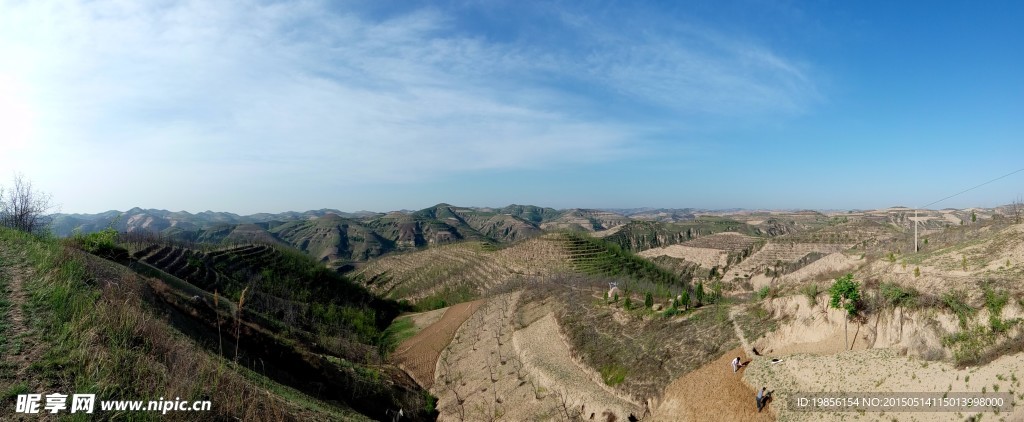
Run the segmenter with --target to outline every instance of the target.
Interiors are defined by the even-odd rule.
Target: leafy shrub
[[[994,332],[1003,332],[1009,329],[1011,325],[1003,321],[1001,316],[1003,309],[1009,300],[1009,294],[1005,291],[997,291],[986,285],[984,289],[984,293],[985,305],[989,312],[989,323],[990,329]]]
[[[615,364],[610,364],[601,367],[600,372],[603,380],[607,385],[615,387],[624,381],[627,374],[627,369],[621,365]]]
[[[966,292],[955,290],[946,293],[942,297],[943,304],[958,317],[959,323],[961,329],[967,329],[969,321],[975,314],[977,310],[966,303]]]
[[[645,294],[644,305],[647,308],[652,308],[654,303],[653,297],[652,293],[648,292]]]
[[[853,275],[848,273],[844,276],[837,279],[829,290],[830,294],[830,307],[840,309],[845,309],[850,316],[856,315],[860,299],[859,284],[853,280]]]
[[[79,232],[74,233],[70,240],[71,244],[91,254],[121,262],[128,259],[128,254],[127,250],[117,245],[118,232],[112,228],[108,228],[101,231],[83,235]]]
[[[893,307],[913,307],[917,305],[920,294],[915,289],[908,287],[903,287],[895,283],[889,282],[881,284],[880,289],[881,294],[886,304]]]
[[[771,294],[771,287],[769,286],[764,286],[756,292],[756,297],[759,301],[764,299],[770,296]]]

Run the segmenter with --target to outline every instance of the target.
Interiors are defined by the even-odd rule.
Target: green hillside
[[[413,420],[433,419],[424,391],[384,357],[391,340],[383,332],[401,309],[397,303],[380,299],[302,254],[263,244],[211,250],[164,244],[115,244],[113,231],[61,241],[42,239],[0,228],[0,278],[5,294],[0,306],[18,311],[5,312],[0,350],[4,399],[26,392],[96,393],[99,399],[151,399],[176,396],[188,400],[212,400],[213,412],[197,419],[244,420],[348,420],[385,419],[387,411],[401,408]],[[157,417],[136,413],[96,415],[104,419]]]

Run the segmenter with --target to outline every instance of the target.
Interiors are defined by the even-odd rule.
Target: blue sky
[[[191,211],[216,210],[244,213],[325,208],[385,210],[425,207],[440,202],[482,207],[524,203],[555,207],[860,208],[922,205],[1024,166],[1024,2],[514,2],[480,1],[420,2],[212,2],[0,1],[0,173],[21,172],[54,197],[63,212],[93,212],[137,206]],[[1024,173],[1020,173],[937,205],[942,208],[1007,204],[1024,193]]]

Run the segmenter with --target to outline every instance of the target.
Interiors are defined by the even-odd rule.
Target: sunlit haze
[[[1024,2],[646,2],[266,2],[0,1],[0,185],[18,171],[54,197],[62,212],[94,212],[135,207],[245,213],[332,208],[349,211],[415,209],[443,202],[468,206],[499,206],[514,203],[555,207],[862,208],[925,204],[1024,166]],[[1024,172],[939,204],[935,207],[993,206],[1008,203],[1024,192]]]

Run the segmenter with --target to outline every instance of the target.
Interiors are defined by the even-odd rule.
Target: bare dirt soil
[[[34,331],[30,326],[23,309],[29,299],[24,287],[25,279],[32,275],[31,269],[24,265],[22,256],[4,252],[11,252],[0,250],[0,280],[6,285],[3,293],[6,300],[7,314],[3,316],[5,329],[0,333],[0,359],[2,359],[2,376],[4,387],[8,388],[19,383],[26,382],[30,378],[28,372],[30,365],[38,359],[42,352],[38,341],[34,339]]]
[[[478,300],[450,306],[438,320],[401,344],[395,351],[393,356],[399,367],[406,371],[419,384],[428,390],[433,384],[436,365],[441,352],[451,341],[459,328],[486,300]]]
[[[653,415],[653,421],[708,421],[712,420],[731,421],[775,421],[774,411],[775,403],[770,403],[760,414],[757,410],[755,402],[756,390],[742,380],[744,369],[734,373],[730,363],[738,355],[743,363],[750,360],[740,347],[727,352],[717,359],[686,375],[677,379],[666,388],[663,401]]]
[[[681,244],[664,247],[648,249],[641,252],[637,255],[647,258],[653,258],[659,256],[666,256],[683,259],[690,262],[696,263],[705,268],[724,265],[727,257],[727,252],[723,250],[707,248],[700,248],[681,245]]]
[[[573,358],[570,347],[553,314],[553,299],[546,304],[530,303],[520,304],[521,292],[494,296],[464,324],[440,359],[432,392],[439,397],[437,406],[442,421],[531,420],[610,420],[625,421],[631,413],[640,417],[642,408],[602,382],[599,374]],[[526,305],[526,318],[516,309]]]
[[[1010,392],[1018,402],[1011,414],[984,413],[982,420],[1024,421],[1024,406],[1020,405],[1021,378],[1024,378],[1024,354],[1004,356],[982,367],[957,368],[947,362],[926,361],[909,356],[900,356],[892,349],[869,349],[837,353],[832,355],[798,354],[783,357],[781,362],[773,365],[768,358],[757,358],[747,369],[744,378],[754,385],[763,384],[776,391],[775,410],[787,420],[800,421],[832,421],[849,420],[858,413],[797,412],[788,409],[787,396],[797,392],[952,392]],[[931,421],[962,421],[979,413],[940,412],[884,413],[873,412],[865,414],[867,420]]]
[[[524,362],[531,373],[541,385],[546,385],[550,389],[555,389],[568,396],[567,400],[597,414],[612,413],[624,419],[630,414],[639,412],[638,405],[623,398],[612,389],[598,382],[600,375],[593,370],[582,365],[572,358],[568,344],[564,341],[553,313],[534,322],[524,329],[516,332],[514,336],[514,343],[517,349],[525,351]]]

